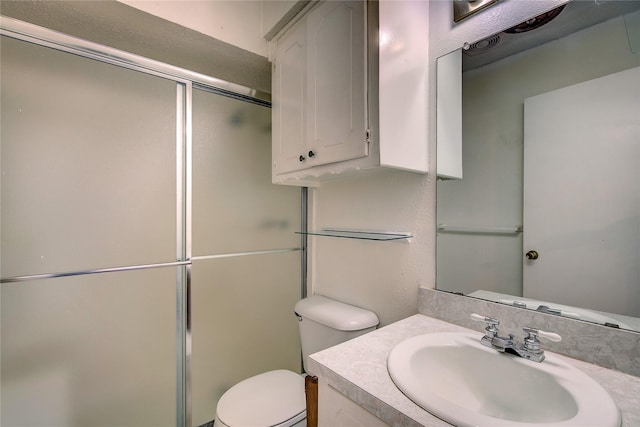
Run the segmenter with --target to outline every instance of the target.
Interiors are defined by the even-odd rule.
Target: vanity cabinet
[[[400,12],[411,15],[411,3],[380,7],[377,2],[357,1],[316,1],[272,41],[272,181],[279,184],[314,186],[327,179],[385,166],[427,173],[427,93],[425,85],[415,84],[417,66],[419,77],[426,81],[426,47],[418,52],[405,48],[416,44],[408,43],[394,53],[393,73],[386,73],[382,59],[386,58],[378,43],[382,9],[390,9],[385,16],[394,17]],[[412,22],[397,18],[398,39],[411,37],[403,27]],[[395,112],[381,117],[381,98],[392,91],[395,96],[385,97],[386,109]],[[391,77],[383,89],[379,79],[382,75]],[[398,84],[411,85],[408,91],[397,92]],[[422,15],[426,33],[428,13]],[[406,63],[414,69],[408,71]],[[394,133],[395,127],[403,129]],[[418,54],[424,55],[418,62]]]
[[[348,426],[361,427],[388,427],[389,425],[373,415],[329,385],[325,378],[319,377],[318,427]]]

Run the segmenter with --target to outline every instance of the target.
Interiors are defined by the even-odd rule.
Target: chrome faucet
[[[480,343],[499,352],[505,352],[537,362],[541,362],[545,359],[544,352],[540,347],[540,342],[538,338],[541,337],[556,342],[560,342],[562,338],[558,334],[528,327],[524,327],[523,331],[527,334],[522,343],[518,342],[513,334],[506,336],[500,336],[497,327],[500,322],[496,319],[490,317],[478,315],[474,313],[470,315],[472,320],[486,322],[485,333]]]

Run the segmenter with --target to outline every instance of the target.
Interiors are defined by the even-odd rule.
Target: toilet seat
[[[260,374],[242,381],[230,388],[219,400],[216,411],[216,419],[223,424],[231,427],[240,426],[260,426],[264,427],[291,426],[306,418],[306,405],[304,385],[304,378],[299,374],[286,370],[276,370]]]

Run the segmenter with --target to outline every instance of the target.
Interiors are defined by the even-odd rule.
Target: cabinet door
[[[307,148],[306,153],[308,166],[312,166],[368,156],[368,146],[366,134],[367,123],[366,94],[366,37],[364,1],[328,1],[315,8],[307,17],[308,57],[308,92]]]
[[[300,160],[300,156],[306,151],[305,141],[306,125],[307,59],[306,34],[306,21],[302,20],[278,40],[275,57],[272,67],[272,90],[273,94],[272,115],[272,171],[273,175],[300,170],[309,166],[306,162]]]

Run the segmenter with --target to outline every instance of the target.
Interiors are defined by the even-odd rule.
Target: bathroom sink
[[[483,426],[498,427],[505,426],[583,427],[587,426],[610,427],[619,427],[621,423],[619,410],[610,396],[599,384],[586,374],[547,352],[545,361],[539,363],[505,353],[501,353],[480,344],[481,335],[461,333],[435,333],[412,337],[396,345],[391,351],[387,360],[387,368],[394,383],[406,396],[428,412],[456,426]]]

